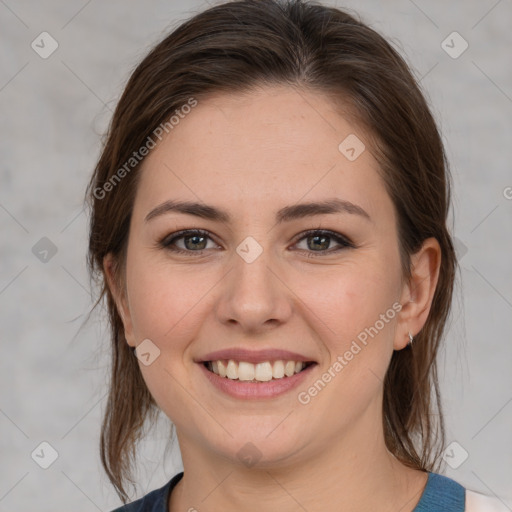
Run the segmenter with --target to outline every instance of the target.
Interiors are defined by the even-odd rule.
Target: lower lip
[[[235,398],[244,399],[250,399],[271,398],[279,396],[297,387],[305,380],[317,364],[312,364],[300,372],[290,377],[285,377],[264,382],[254,382],[234,380],[216,374],[208,370],[203,363],[198,363],[207,379],[217,388],[227,394]]]

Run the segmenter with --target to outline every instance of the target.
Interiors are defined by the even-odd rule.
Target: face
[[[405,292],[401,275],[395,212],[363,131],[343,117],[325,96],[284,87],[273,87],[242,95],[218,95],[199,103],[144,160],[130,227],[126,266],[126,295],[120,303],[128,344],[135,346],[146,340],[150,364],[139,363],[146,384],[159,406],[175,425],[181,440],[189,440],[206,453],[235,460],[241,449],[250,441],[268,464],[315,454],[357,425],[364,432],[369,411],[380,419],[383,381],[393,350],[405,345],[399,310]],[[297,385],[276,396],[247,399],[231,396],[211,383],[202,364],[197,362],[213,351],[237,348],[255,351],[270,349],[289,350],[315,362]],[[149,213],[167,201],[200,203],[225,213],[222,219],[171,210]],[[295,208],[306,203],[321,203],[334,200],[345,202],[334,212]],[[173,238],[173,232],[191,231]]]

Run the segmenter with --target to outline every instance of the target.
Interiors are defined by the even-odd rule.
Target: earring
[[[411,346],[412,346],[413,340],[414,338],[410,331],[409,330],[408,337],[409,335],[409,340],[408,345]]]

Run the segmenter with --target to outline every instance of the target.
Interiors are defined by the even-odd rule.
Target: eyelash
[[[312,235],[327,235],[342,246],[334,250],[320,251],[314,254],[317,251],[312,251],[298,250],[301,252],[306,252],[308,258],[321,256],[328,254],[336,253],[347,248],[355,248],[355,246],[348,238],[330,230],[318,229],[314,229],[303,232],[294,244],[296,244]],[[202,255],[207,249],[195,251],[179,249],[178,248],[170,246],[178,240],[193,235],[199,235],[207,237],[211,239],[209,232],[201,229],[195,229],[193,230],[182,230],[165,237],[159,241],[159,246],[175,253],[190,255],[195,254]]]

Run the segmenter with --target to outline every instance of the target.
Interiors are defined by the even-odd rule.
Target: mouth
[[[254,383],[259,383],[290,378],[306,370],[310,367],[317,364],[315,361],[304,361],[284,360],[266,361],[254,364],[246,361],[236,361],[232,359],[206,361],[200,362],[208,371],[224,379],[235,381]]]
[[[318,364],[312,361],[287,361],[279,360],[270,362],[266,361],[255,364],[242,361],[238,362],[234,360],[216,360],[214,361],[197,361],[198,368],[205,377],[208,384],[214,389],[221,392],[225,396],[241,400],[265,400],[277,398],[290,392],[300,385],[305,385],[305,381]]]

